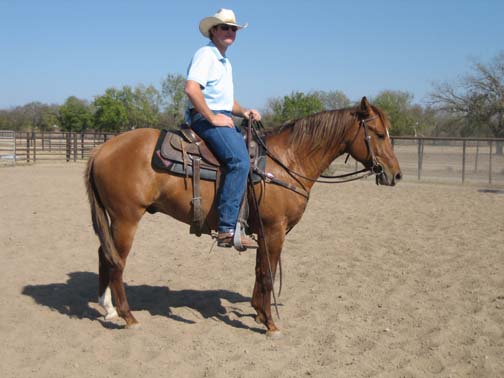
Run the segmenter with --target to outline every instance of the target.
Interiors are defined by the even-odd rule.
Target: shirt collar
[[[216,46],[211,40],[208,44],[208,45],[212,50],[216,56],[219,61],[223,61],[227,59],[227,57],[222,55],[218,48]]]

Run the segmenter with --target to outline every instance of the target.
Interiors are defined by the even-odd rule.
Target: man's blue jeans
[[[250,165],[248,151],[243,137],[238,128],[220,127],[213,126],[207,120],[197,113],[192,118],[191,127],[207,144],[221,164],[222,171],[221,182],[217,195],[216,203],[219,214],[218,232],[227,232],[234,231],[237,221],[242,198],[245,192]],[[222,113],[231,117],[231,113],[227,111],[213,111],[216,113]]]

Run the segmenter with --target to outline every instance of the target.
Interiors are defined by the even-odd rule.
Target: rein
[[[371,138],[369,134],[367,122],[375,119],[379,116],[375,116],[360,120],[359,125],[364,131],[365,142],[373,165],[350,173],[338,175],[322,175],[317,178],[311,178],[297,172],[286,166],[281,160],[271,153],[262,139],[258,134],[256,128],[265,129],[260,121],[252,121],[256,126],[251,128],[253,131],[256,139],[272,160],[280,166],[292,177],[298,182],[302,189],[297,188],[295,185],[290,184],[278,179],[271,173],[263,171],[256,167],[253,167],[254,172],[260,176],[268,183],[272,183],[284,187],[301,195],[309,200],[309,193],[304,184],[298,178],[312,182],[334,184],[344,183],[362,179],[375,174],[378,183],[378,177],[384,174],[382,165],[377,160],[371,145]],[[360,127],[350,145],[351,147],[359,135]],[[348,159],[351,153],[348,153],[345,163]]]
[[[261,216],[259,204],[259,200],[255,191],[252,176],[252,170],[249,170],[248,184],[250,193],[252,193],[253,203],[258,216],[259,228],[258,236],[264,247],[264,251],[266,255],[266,259],[268,266],[268,271],[269,279],[271,282],[273,301],[276,313],[278,318],[280,319],[280,316],[277,303],[277,299],[274,288],[274,284],[275,278],[272,271],[270,255],[269,249],[265,239],[265,235],[264,224]],[[247,147],[250,155],[252,139],[252,131],[253,129],[257,140],[261,140],[257,136],[257,134],[253,126],[254,122],[253,116],[250,116],[247,127]],[[280,276],[280,285],[279,296],[281,291],[282,281],[282,267],[280,258],[279,256]],[[260,250],[259,248],[258,254]]]

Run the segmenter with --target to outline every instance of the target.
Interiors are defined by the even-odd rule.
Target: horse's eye
[[[377,137],[381,140],[384,140],[385,138],[385,134],[377,133],[376,132]]]

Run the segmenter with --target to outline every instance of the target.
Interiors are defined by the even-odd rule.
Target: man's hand
[[[216,114],[211,111],[208,107],[204,98],[204,96],[199,83],[191,80],[187,80],[185,88],[185,92],[188,97],[196,110],[197,111],[202,114],[204,118],[208,120],[211,124],[215,126],[235,128],[232,118],[220,113]]]
[[[261,116],[259,112],[258,111],[254,109],[251,109],[244,112],[244,117],[247,119],[253,118],[255,121],[259,121],[261,120]]]
[[[209,120],[212,124],[213,125],[217,127],[228,127],[233,128],[235,127],[234,122],[232,118],[220,113],[217,113]]]

